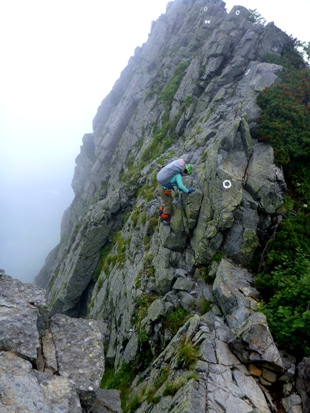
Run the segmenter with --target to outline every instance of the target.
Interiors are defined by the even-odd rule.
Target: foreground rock
[[[213,287],[215,297],[211,310],[202,315],[192,312],[192,317],[183,325],[147,371],[137,376],[133,383],[128,404],[136,403],[136,413],[160,413],[164,412],[187,413],[220,413],[224,412],[237,413],[267,413],[282,411],[293,413],[302,412],[302,402],[295,385],[296,377],[290,373],[295,369],[294,358],[278,350],[270,333],[265,317],[255,311],[260,296],[253,286],[251,273],[224,259],[218,264]],[[167,297],[156,301],[156,305],[150,306],[149,316],[142,325],[149,333],[150,341],[155,342],[151,334],[151,324],[155,331],[159,331],[160,320],[163,314]],[[189,288],[195,284],[190,278],[183,276],[178,284],[178,288]],[[307,390],[307,382],[303,379],[300,383],[304,390],[301,394],[304,399]],[[300,365],[300,376],[304,375],[305,367]]]
[[[103,323],[93,320],[75,319],[62,315],[49,316],[45,303],[45,292],[32,284],[25,284],[2,273],[0,277],[0,377],[0,412],[7,413],[20,411],[24,413],[48,413],[59,412],[78,413],[89,409],[95,404],[97,393],[104,370],[103,339],[104,327]],[[100,412],[100,410],[93,410],[94,413]]]
[[[38,412],[45,413],[63,412],[78,413],[82,413],[82,409],[79,397],[72,382],[66,378],[36,371],[30,362],[21,358],[10,352],[0,352],[0,374],[1,378],[0,389],[1,393],[0,408],[0,413],[11,413],[15,412],[32,413]]]

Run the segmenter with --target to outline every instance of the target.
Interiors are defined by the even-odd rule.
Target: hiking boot
[[[161,222],[165,225],[170,225],[170,215],[168,214],[162,213],[161,218],[160,217]]]
[[[162,205],[159,210],[159,213],[158,213],[161,218],[162,215],[164,210],[164,206]]]

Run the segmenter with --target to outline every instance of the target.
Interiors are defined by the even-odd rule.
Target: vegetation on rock
[[[256,277],[257,286],[260,290],[264,299],[261,309],[267,316],[269,325],[277,343],[281,346],[293,352],[299,357],[310,354],[310,311],[309,307],[310,297],[310,222],[309,218],[310,198],[310,166],[309,162],[310,150],[310,71],[301,54],[297,49],[299,43],[292,39],[290,47],[284,49],[281,59],[275,59],[274,62],[283,66],[283,70],[279,74],[281,82],[266,89],[259,95],[257,100],[262,110],[261,116],[259,120],[259,139],[270,143],[274,147],[276,163],[283,168],[288,187],[288,191],[283,205],[279,212],[283,218],[274,235],[265,247],[259,273]]]

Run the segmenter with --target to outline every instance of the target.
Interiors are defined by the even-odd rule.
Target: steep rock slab
[[[278,371],[284,371],[284,366],[280,354],[274,342],[264,315],[256,312],[258,293],[252,286],[252,277],[250,273],[244,269],[240,268],[224,259],[222,259],[219,266],[213,286],[213,291],[226,318],[228,325],[231,329],[233,336],[230,342],[235,352],[244,363],[255,362],[265,362]]]
[[[245,188],[253,197],[254,200],[258,202],[262,211],[271,214],[275,213],[276,209],[283,203],[283,194],[286,189],[286,185],[284,180],[283,171],[274,165],[274,156],[272,147],[263,143],[255,143],[253,154],[250,160],[247,171],[247,176]]]
[[[220,126],[216,135],[208,144],[205,164],[198,167],[200,184],[204,189],[205,196],[202,204],[198,222],[192,238],[191,243],[196,252],[196,259],[198,264],[203,265],[207,264],[221,247],[227,256],[237,262],[245,265],[250,261],[259,242],[257,233],[262,213],[273,214],[283,201],[283,196],[286,187],[282,171],[274,165],[273,151],[270,146],[253,141],[251,137],[248,124],[245,119],[238,117],[232,121],[228,120]]]
[[[99,260],[101,250],[107,241],[112,228],[119,226],[120,220],[116,214],[121,207],[121,197],[119,192],[116,192],[107,199],[99,202],[89,209],[87,214],[74,228],[70,237],[68,249],[62,263],[51,279],[47,288],[49,305],[52,313],[57,313],[59,312],[71,315],[77,315],[77,309],[81,295],[87,287],[91,280]]]

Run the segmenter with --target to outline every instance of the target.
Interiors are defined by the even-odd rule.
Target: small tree
[[[249,9],[250,14],[251,12],[250,21],[253,22],[255,24],[259,24],[266,25],[266,19],[256,10],[258,9]]]

